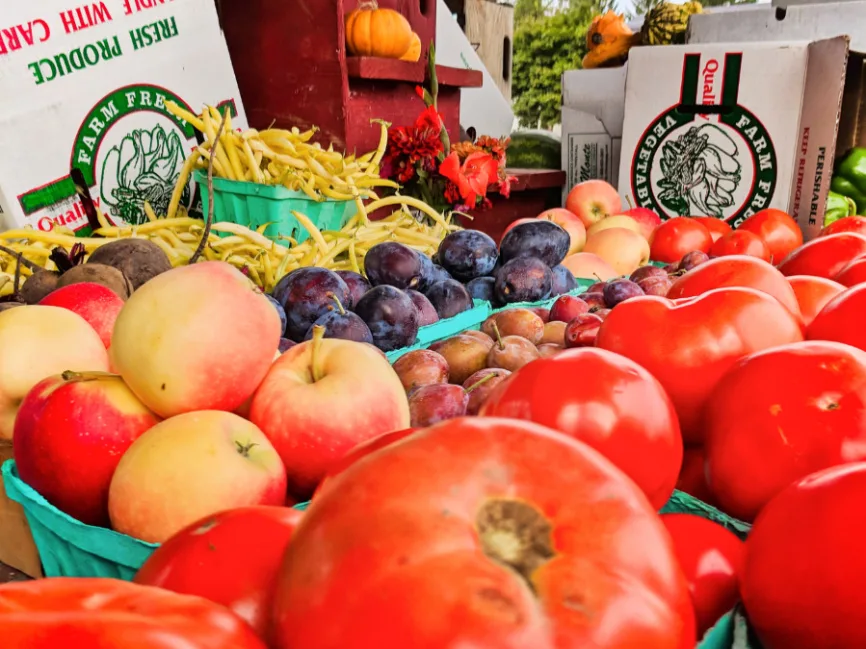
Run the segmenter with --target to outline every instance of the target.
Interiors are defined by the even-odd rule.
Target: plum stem
[[[491,373],[478,381],[468,388],[466,389],[466,393],[469,394],[477,388],[493,379],[498,377],[499,375],[495,373]]]
[[[630,195],[626,194],[625,198],[628,206],[630,211],[634,207],[630,196]]]
[[[314,325],[311,343],[311,371],[313,382],[317,382],[323,378],[320,355],[321,349],[321,344],[325,334],[325,327],[320,325]]]
[[[329,291],[328,295],[336,304],[339,311],[340,315],[345,315],[345,310],[341,302],[337,296],[333,293]]]
[[[79,382],[100,380],[109,379],[120,379],[121,375],[108,372],[98,371],[91,371],[81,372],[66,370],[61,375],[63,380],[69,382]]]
[[[504,351],[505,348],[500,331],[496,322],[493,322],[492,325],[500,351]]]

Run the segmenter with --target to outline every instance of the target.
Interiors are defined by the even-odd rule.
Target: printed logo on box
[[[752,214],[769,206],[777,184],[777,160],[773,142],[763,124],[746,108],[738,104],[738,96],[742,54],[726,54],[722,65],[714,58],[707,60],[701,69],[701,54],[686,54],[684,60],[680,102],[660,114],[648,127],[638,142],[632,161],[630,176],[631,191],[637,205],[653,210],[665,218],[694,215],[715,216],[736,226]]]

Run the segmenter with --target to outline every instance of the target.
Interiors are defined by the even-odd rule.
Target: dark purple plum
[[[647,265],[639,267],[629,277],[630,281],[637,282],[652,277],[668,277],[668,273],[664,268],[651,265]]]
[[[495,285],[495,294],[498,301],[505,304],[520,302],[535,302],[545,299],[550,296],[553,282],[552,272],[547,264],[540,260],[532,257],[522,257],[506,262],[497,274]]]
[[[340,305],[338,310],[328,312],[319,318],[313,326],[308,331],[304,339],[312,340],[314,327],[318,325],[324,328],[324,338],[333,338],[373,344],[373,336],[367,324],[355,313],[346,310]]]
[[[449,280],[453,278],[447,270],[440,266],[434,264],[434,270],[431,276],[430,286],[431,285],[439,281]]]
[[[367,278],[373,286],[384,285],[390,285],[399,289],[414,288],[421,282],[422,272],[422,261],[418,252],[398,242],[388,241],[372,246],[364,258],[364,268]]]
[[[638,286],[643,290],[646,295],[650,295],[666,297],[673,283],[671,279],[667,274],[663,276],[653,276],[642,279],[637,282]]]
[[[462,282],[466,282],[489,274],[495,266],[498,259],[498,250],[495,242],[488,234],[475,230],[460,230],[451,233],[444,238],[440,244],[438,254],[441,266],[446,270],[456,279]]]
[[[352,310],[354,306],[371,287],[370,282],[360,274],[353,271],[336,271],[338,275],[342,278],[349,288],[350,296],[349,302],[343,305],[347,309]]]
[[[437,267],[429,256],[419,252],[418,256],[421,263],[421,273],[419,281],[414,288],[423,292],[436,281],[439,281],[439,272]]]
[[[558,295],[567,293],[577,288],[577,282],[571,271],[562,265],[558,265],[552,268],[552,282],[551,295]]]
[[[638,284],[628,279],[617,279],[609,282],[605,287],[603,295],[608,308],[613,308],[617,305],[629,299],[645,295],[644,292]]]
[[[425,326],[439,322],[439,317],[435,308],[428,298],[420,292],[410,289],[409,288],[406,292],[418,310],[420,318],[419,323],[420,326]]]
[[[310,327],[326,312],[338,310],[334,297],[342,304],[349,304],[351,299],[349,288],[340,276],[329,270],[317,267],[303,267],[291,272],[280,280],[273,291],[273,296],[283,305],[287,316],[286,337],[297,342],[302,341]]]
[[[403,291],[389,285],[380,285],[373,288],[364,295],[355,307],[355,313],[361,317],[370,329],[375,346],[386,352],[413,344],[417,337],[420,315],[411,298]]]
[[[281,324],[281,331],[285,333],[287,322],[287,317],[286,312],[281,303],[275,298],[271,295],[265,293],[265,297],[273,304],[280,318]]]
[[[286,338],[281,338],[278,346],[278,350],[281,354],[287,351],[298,344],[294,341],[290,340]]]
[[[492,301],[495,299],[495,278],[491,277],[481,277],[472,280],[465,285],[467,289],[473,299]]]
[[[550,221],[535,219],[528,222],[522,223],[515,226],[505,234],[500,245],[500,254],[504,264],[514,259],[531,257],[538,259],[551,268],[561,263],[568,253],[570,242],[570,236],[562,227]]]
[[[708,261],[709,261],[709,256],[702,251],[693,251],[686,254],[679,263],[678,270],[687,272]]]
[[[429,288],[425,295],[434,307],[440,319],[449,318],[472,308],[473,304],[472,298],[465,286],[453,278],[438,282]]]

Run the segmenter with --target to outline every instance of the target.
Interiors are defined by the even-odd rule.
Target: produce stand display
[[[701,214],[669,214],[597,177],[566,187],[564,171],[509,168],[509,139],[460,132],[460,89],[481,85],[481,72],[436,65],[436,1],[330,0],[290,8],[274,0],[223,0],[217,5],[242,96],[195,107],[168,93],[152,111],[187,135],[186,144],[160,128],[142,126],[111,150],[119,183],[74,169],[57,186],[74,191],[74,219],[33,228],[30,199],[20,201],[24,221],[0,234],[0,646],[10,649],[89,644],[119,648],[284,649],[489,647],[643,649],[840,649],[866,646],[862,623],[860,513],[866,493],[866,215],[866,148],[840,154],[833,175],[814,182],[813,224],[774,207],[732,209],[741,171],[718,126],[749,102],[731,90],[696,107],[697,87],[683,84],[681,102],[657,120],[656,136],[691,110],[679,136],[661,148],[660,203],[684,212],[683,201],[706,206]],[[637,34],[611,11],[591,21],[585,68],[683,58],[669,43],[684,39],[690,15],[703,15],[699,3],[659,3]],[[766,49],[777,60],[799,57],[813,83],[823,82],[816,60],[851,74],[845,38]],[[166,22],[133,36],[133,45],[178,28],[163,2],[125,3]],[[551,154],[553,143],[535,135],[523,138],[521,160]],[[740,82],[739,58],[727,55],[727,76]],[[850,104],[835,94],[813,116]],[[41,211],[68,204],[46,194]],[[687,58],[683,79],[699,69]],[[633,187],[648,181],[630,169]],[[701,50],[727,53],[727,43]]]

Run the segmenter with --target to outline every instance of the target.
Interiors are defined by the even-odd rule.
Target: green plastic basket
[[[355,202],[331,200],[315,201],[302,192],[293,191],[281,186],[274,186],[244,181],[238,181],[214,178],[214,223],[228,222],[242,225],[254,230],[267,224],[263,235],[276,240],[280,235],[292,238],[299,242],[308,238],[309,234],[293,215],[294,210],[306,215],[320,230],[339,230],[356,211]],[[204,215],[209,209],[206,172],[200,170],[195,173],[195,180],[201,190]]]
[[[2,477],[7,496],[22,506],[34,539],[46,577],[102,577],[130,580],[159,545],[144,542],[109,529],[87,525],[58,510],[19,478],[14,460],[8,460],[2,466]],[[300,510],[306,509],[308,502],[294,507]]]
[[[731,517],[714,507],[690,495],[680,491],[674,491],[670,499],[659,513],[680,513],[696,515],[705,518],[721,525],[735,534],[744,541],[752,525]]]
[[[389,352],[386,355],[391,364],[402,356],[411,351],[425,348],[440,340],[453,336],[470,329],[477,329],[486,320],[490,313],[490,307],[489,302],[480,300],[473,300],[474,306],[470,309],[454,316],[420,328],[417,335],[416,342],[412,345]]]

